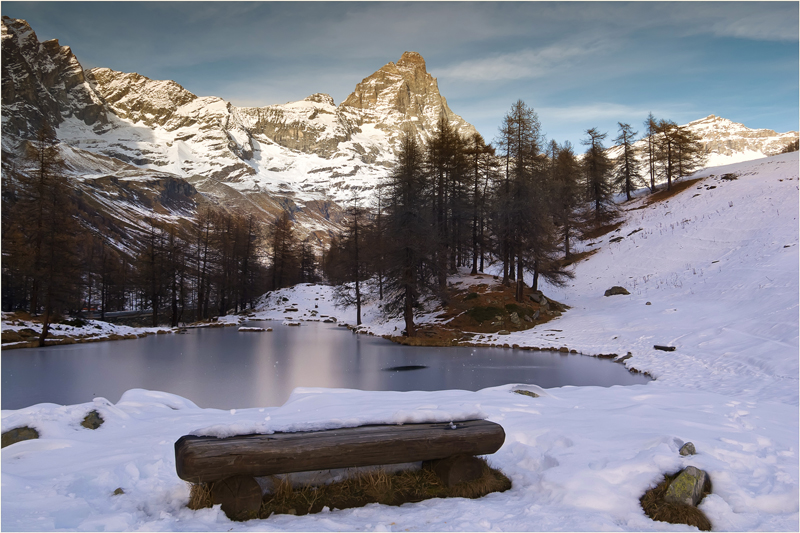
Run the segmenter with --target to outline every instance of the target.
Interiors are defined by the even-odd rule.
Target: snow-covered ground
[[[85,319],[82,325],[74,325],[58,323],[51,324],[49,332],[48,341],[55,342],[61,339],[72,339],[78,342],[87,342],[102,341],[111,339],[141,337],[149,334],[168,333],[173,332],[172,328],[164,327],[134,327],[113,324],[105,321]],[[3,312],[0,327],[3,333],[30,330],[35,333],[37,337],[30,337],[26,340],[19,340],[8,342],[3,342],[2,348],[12,348],[27,345],[33,340],[37,340],[42,330],[41,322],[16,318],[13,313]]]
[[[582,247],[600,250],[576,267],[576,278],[565,288],[544,287],[544,293],[572,308],[545,328],[562,330],[557,340],[538,328],[501,337],[484,336],[485,341],[537,346],[567,346],[588,354],[632,352],[625,364],[651,373],[657,380],[638,386],[535,388],[538,398],[513,394],[514,384],[477,391],[387,392],[298,388],[284,406],[227,411],[199,408],[187,400],[162,392],[131,390],[115,405],[103,399],[70,407],[44,404],[2,413],[2,431],[27,424],[38,429],[42,438],[15,444],[2,451],[2,528],[10,530],[348,530],[407,531],[430,530],[635,530],[684,531],[694,528],[650,521],[637,499],[666,473],[691,464],[710,472],[714,492],[700,504],[716,530],[798,530],[798,350],[798,154],[794,153],[701,171],[703,181],[667,201],[643,209],[644,197],[623,206],[627,220],[618,230]],[[194,512],[185,507],[190,490],[175,474],[173,444],[182,434],[292,431],[369,423],[461,419],[478,415],[504,425],[506,444],[488,459],[512,479],[513,489],[476,500],[440,499],[394,507],[378,505],[299,517],[284,515],[241,523],[230,522],[218,507]],[[334,317],[353,324],[354,310],[335,308],[328,287],[305,285],[265,297],[255,317],[295,320]],[[376,333],[393,332],[400,320],[382,321],[372,303],[362,313],[366,327]],[[99,411],[106,422],[94,432],[80,427],[80,420],[93,408]],[[630,296],[603,297],[604,291],[615,284],[628,288]],[[697,455],[682,458],[677,450],[686,440],[695,443]],[[655,343],[676,346],[674,353],[653,350]],[[736,180],[720,179],[734,173]]]

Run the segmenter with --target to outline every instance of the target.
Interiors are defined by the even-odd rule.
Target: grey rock
[[[547,298],[539,291],[537,291],[530,295],[529,296],[530,300],[531,300],[541,305],[545,305],[549,304]]]
[[[689,466],[680,473],[671,483],[664,498],[665,502],[682,503],[694,506],[701,500],[704,487],[709,480],[708,473],[693,466]]]
[[[538,309],[534,314],[532,318],[534,320],[538,319],[540,315],[540,311]]]
[[[520,326],[521,325],[521,321],[517,312],[512,312],[509,317],[511,322],[516,326]]]
[[[524,315],[523,319],[527,322],[533,322],[533,319],[528,315]]]
[[[505,330],[500,330],[499,332],[498,330],[498,335],[508,335],[510,334],[509,331]]]
[[[691,442],[687,442],[680,448],[679,453],[683,456],[694,455],[696,454],[696,450],[694,444]]]
[[[613,287],[605,291],[604,295],[607,297],[609,296],[616,295],[629,295],[630,293],[624,287],[618,286],[613,286]]]

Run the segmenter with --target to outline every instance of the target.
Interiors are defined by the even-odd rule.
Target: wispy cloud
[[[585,61],[588,56],[594,55],[607,46],[601,41],[586,45],[574,44],[560,44],[548,46],[540,49],[526,49],[514,52],[463,61],[447,67],[441,68],[436,73],[438,77],[448,77],[456,79],[472,81],[483,81],[492,80],[496,81],[515,80],[534,78],[552,74],[554,70],[565,68],[578,61]]]
[[[680,121],[686,115],[692,120],[699,118],[702,113],[690,105],[670,104],[656,104],[651,107],[636,105],[629,105],[610,102],[596,102],[591,104],[559,107],[541,107],[537,110],[540,116],[555,123],[580,123],[589,125],[600,122],[628,122],[635,125],[643,121],[646,116],[651,112],[658,118],[668,118]]]

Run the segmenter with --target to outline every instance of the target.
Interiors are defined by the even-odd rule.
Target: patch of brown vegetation
[[[618,222],[605,224],[597,226],[594,226],[585,230],[581,235],[582,240],[592,240],[597,239],[621,227],[624,221],[620,221]]]
[[[666,522],[674,524],[685,524],[696,527],[702,531],[711,531],[711,523],[702,511],[692,505],[665,502],[664,498],[671,482],[677,477],[678,473],[670,475],[665,475],[664,480],[657,486],[647,491],[640,500],[641,505],[646,514],[653,520]],[[701,500],[712,491],[710,480],[706,481]]]
[[[265,494],[257,518],[265,519],[274,514],[306,515],[320,512],[325,506],[331,510],[361,507],[373,503],[397,506],[407,503],[418,502],[432,498],[456,497],[477,498],[493,492],[501,492],[511,488],[511,481],[500,471],[491,467],[481,458],[483,473],[481,477],[475,480],[458,484],[449,488],[445,486],[434,472],[427,468],[390,473],[380,470],[365,473],[339,482],[318,486],[293,487],[288,478],[273,478],[274,488],[273,492]],[[204,483],[191,486],[188,507],[195,510],[212,506],[212,483]]]
[[[577,253],[572,253],[568,258],[561,260],[561,266],[566,267],[574,264],[584,260],[593,255],[600,249],[595,247],[595,249],[587,250],[583,252]]]
[[[496,333],[502,329],[510,332],[526,330],[549,321],[558,316],[568,308],[564,305],[549,299],[547,305],[540,305],[529,297],[536,292],[526,286],[524,290],[524,302],[517,302],[515,298],[515,287],[514,283],[507,287],[496,281],[490,285],[484,282],[486,275],[477,275],[449,288],[447,297],[448,303],[435,318],[438,322],[420,325],[414,337],[394,336],[383,337],[400,344],[415,346],[450,346],[458,344],[469,344],[475,333]],[[511,319],[514,312],[520,320],[518,324],[513,323]]]
[[[644,203],[639,209],[649,206],[655,203],[669,199],[673,197],[696,184],[706,178],[695,178],[697,179],[673,182],[671,188],[668,190],[665,188],[647,197]]]

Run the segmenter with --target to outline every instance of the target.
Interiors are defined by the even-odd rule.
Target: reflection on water
[[[155,335],[140,339],[4,351],[2,355],[2,409],[15,409],[43,402],[70,404],[86,402],[99,395],[115,403],[125,390],[137,388],[166,391],[188,398],[202,407],[239,408],[282,405],[295,387],[329,387],[397,391],[459,389],[474,390],[511,383],[535,384],[545,388],[569,385],[626,385],[646,383],[649,378],[631,374],[621,365],[592,357],[494,348],[400,346],[380,338],[354,334],[345,328],[319,323],[305,323],[299,328],[276,325],[273,332],[241,333],[232,327],[193,329],[186,335]]]

